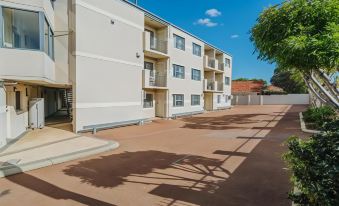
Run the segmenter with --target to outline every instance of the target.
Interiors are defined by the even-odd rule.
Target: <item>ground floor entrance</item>
[[[61,87],[57,85],[41,85],[24,82],[8,81],[3,81],[0,86],[0,93],[1,97],[0,106],[0,126],[2,131],[0,134],[0,147],[13,140],[18,138],[22,135],[29,129],[38,129],[42,128],[46,125],[65,124],[71,124],[72,120],[72,95],[71,88],[65,86]]]
[[[146,118],[155,118],[153,117],[166,118],[168,115],[168,106],[167,102],[168,96],[168,91],[166,90],[155,90],[149,89],[151,90],[144,90],[143,93],[144,93],[143,110],[144,113]]]

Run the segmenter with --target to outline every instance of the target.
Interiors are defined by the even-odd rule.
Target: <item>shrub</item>
[[[301,205],[320,206],[328,206],[339,205],[339,144],[339,121],[337,120],[324,125],[323,130],[328,130],[320,134],[313,135],[309,140],[302,140],[296,137],[291,137],[287,143],[289,150],[284,156],[284,158],[292,171],[292,182],[298,190],[290,192],[289,197],[296,203]]]
[[[304,119],[307,123],[314,123],[317,129],[322,127],[324,123],[329,122],[335,119],[336,115],[336,114],[335,110],[331,107],[327,106],[323,106],[319,107],[310,107],[303,113]]]

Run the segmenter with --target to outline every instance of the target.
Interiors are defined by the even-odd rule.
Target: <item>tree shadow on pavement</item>
[[[9,181],[26,188],[30,190],[54,199],[57,200],[72,200],[79,203],[90,206],[96,205],[105,206],[113,206],[115,205],[99,200],[83,195],[70,191],[63,189],[57,186],[40,179],[34,176],[30,175],[26,173],[19,173],[21,174],[6,177]],[[10,165],[14,170],[18,171],[21,171],[21,169],[15,165]]]
[[[205,174],[211,172],[207,169],[211,167],[216,167],[220,165],[221,161],[217,159],[203,157],[201,156],[192,156],[156,151],[138,151],[136,152],[125,152],[123,153],[110,155],[83,161],[75,165],[68,166],[63,172],[68,175],[80,178],[83,183],[86,183],[97,187],[112,188],[130,181],[127,177],[137,177],[141,175],[145,175],[158,172],[155,170],[163,170],[171,168],[173,169],[195,174]],[[169,176],[165,174],[161,174],[168,178],[192,181],[191,178]],[[159,176],[158,180],[165,179],[160,177]],[[144,177],[148,179],[153,177]],[[153,179],[157,179],[155,176]]]

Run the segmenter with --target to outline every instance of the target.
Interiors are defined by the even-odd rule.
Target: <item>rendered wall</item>
[[[6,144],[7,130],[7,125],[6,108],[6,93],[4,87],[3,88],[2,83],[0,80],[0,148],[4,146]]]
[[[204,71],[203,67],[204,45],[202,42],[179,30],[173,27],[170,27],[169,44],[169,53],[170,57],[169,76],[169,116],[176,114],[191,112],[203,111],[204,109],[203,87]],[[181,79],[173,77],[173,64],[181,65],[185,67],[185,79]],[[183,51],[174,47],[174,43],[173,34],[175,34],[185,38],[185,51]],[[185,107],[173,107],[173,94],[184,94],[185,103]],[[191,68],[197,69],[201,71],[201,81],[191,80]],[[201,46],[201,57],[194,55],[192,50],[193,42]],[[200,95],[200,106],[191,106],[191,95]]]
[[[286,95],[235,95],[232,101],[233,106],[234,105],[308,105],[310,102],[310,98],[309,94],[290,94]]]
[[[85,126],[119,122],[139,119],[143,118],[142,105],[142,82],[143,56],[142,39],[144,28],[144,14],[138,10],[118,0],[74,0],[75,4],[72,13],[75,13],[74,22],[69,25],[75,28],[75,36],[76,44],[73,51],[74,59],[71,59],[71,78],[73,81],[75,104],[74,112],[75,118],[75,131],[83,130]],[[137,54],[140,55],[138,59]]]

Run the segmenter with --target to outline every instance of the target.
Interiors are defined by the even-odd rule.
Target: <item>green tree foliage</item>
[[[284,155],[284,157],[292,171],[292,181],[297,190],[293,190],[290,194],[290,198],[296,203],[300,205],[317,206],[330,206],[339,205],[339,149],[339,121],[336,120],[324,125],[324,130],[327,130],[320,134],[313,135],[309,140],[302,140],[296,137],[291,137],[288,141],[289,152]]]
[[[279,68],[275,69],[273,77],[271,79],[271,84],[273,85],[281,88],[288,93],[293,94],[302,94],[307,93],[307,88],[305,83],[302,77],[300,72],[289,70],[284,70],[282,69]]]
[[[284,2],[280,5],[268,8],[262,12],[257,21],[257,24],[251,29],[251,38],[259,55],[259,59],[271,62],[275,62],[280,66],[286,68],[295,68],[302,71],[309,71],[313,69],[323,69],[328,72],[332,72],[338,71],[339,59],[339,0],[290,0]]]

